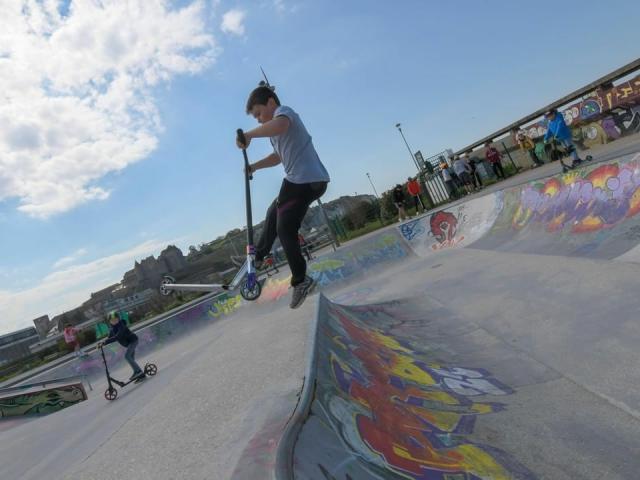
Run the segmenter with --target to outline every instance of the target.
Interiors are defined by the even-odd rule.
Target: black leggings
[[[296,184],[284,179],[278,196],[268,208],[262,234],[256,245],[256,260],[262,261],[270,252],[277,236],[280,240],[292,273],[291,285],[294,286],[304,281],[306,274],[306,263],[302,254],[298,236],[298,232],[302,221],[311,203],[321,197],[327,189],[327,182],[319,182],[300,184]]]

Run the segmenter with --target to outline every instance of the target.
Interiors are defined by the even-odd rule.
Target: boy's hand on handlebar
[[[245,143],[242,143],[240,138],[236,136],[236,144],[240,149],[244,149],[248,148],[251,142],[251,138],[245,131],[244,137]]]

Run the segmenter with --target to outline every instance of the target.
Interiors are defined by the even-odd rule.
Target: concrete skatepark
[[[520,185],[502,184],[479,195],[359,239],[316,259],[309,267],[322,288],[297,311],[289,310],[286,272],[268,280],[260,300],[249,304],[236,297],[208,297],[187,311],[138,332],[141,339],[138,357],[160,366],[157,377],[121,391],[118,400],[108,403],[102,396],[106,384],[97,355],[75,360],[31,378],[31,382],[83,374],[92,381],[87,400],[48,416],[10,424],[0,429],[0,479],[225,478],[369,479],[373,478],[458,479],[636,479],[640,465],[640,398],[638,298],[640,271],[640,155],[618,149],[577,171],[558,176],[558,165],[546,165],[538,177]],[[112,346],[110,360],[117,378],[128,376],[121,349]]]

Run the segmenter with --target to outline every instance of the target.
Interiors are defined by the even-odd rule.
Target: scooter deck
[[[248,261],[245,261],[232,280],[229,284],[172,284],[170,283],[161,285],[161,289],[169,290],[190,291],[213,292],[219,290],[236,290],[247,274],[248,268]]]

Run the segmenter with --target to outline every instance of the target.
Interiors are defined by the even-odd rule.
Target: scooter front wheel
[[[259,281],[255,281],[253,288],[249,288],[246,279],[242,284],[240,289],[240,293],[243,298],[248,301],[253,301],[259,298],[261,294],[261,285]]]
[[[155,364],[149,363],[150,364],[146,364],[144,368],[144,373],[148,376],[154,376],[157,372],[157,367]]]
[[[116,389],[112,387],[110,387],[105,391],[104,396],[105,398],[110,401],[115,400],[117,397],[118,393]]]

